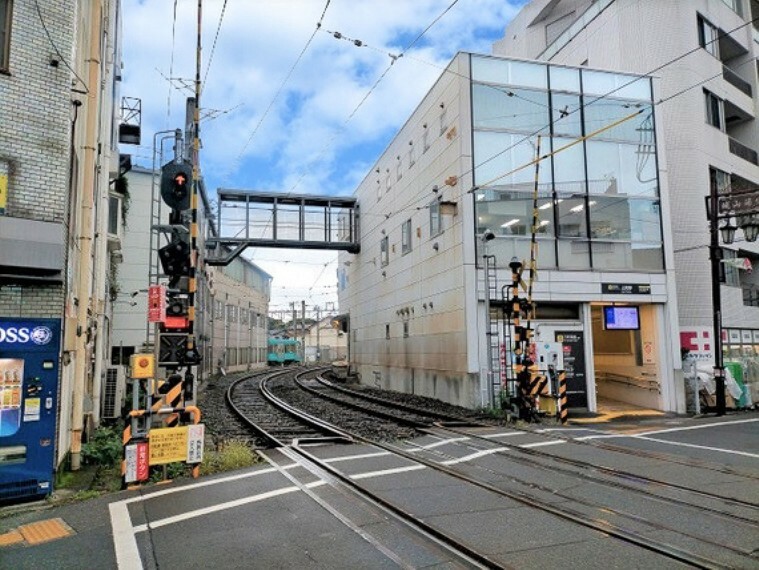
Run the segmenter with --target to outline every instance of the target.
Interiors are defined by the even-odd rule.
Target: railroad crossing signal
[[[190,201],[192,174],[192,166],[184,161],[180,162],[171,161],[162,167],[161,184],[161,196],[164,202],[173,210],[181,212],[190,208]],[[171,223],[181,223],[179,221]]]

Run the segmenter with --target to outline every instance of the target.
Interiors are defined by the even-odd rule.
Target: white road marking
[[[126,501],[121,501],[108,504],[113,532],[113,538],[117,564],[118,567],[130,570],[142,570],[143,566],[141,560],[129,514]]]
[[[729,449],[679,442],[678,442],[643,436],[635,436],[636,439],[640,439],[650,441],[672,445],[700,449],[725,453],[755,458],[759,458],[759,454],[752,453]]]
[[[483,435],[479,437],[488,438],[495,438],[508,437],[520,435],[526,435],[529,433],[527,432],[502,432],[504,433],[489,434]]]
[[[378,457],[390,455],[390,452],[385,451],[381,452],[371,453],[346,456],[339,457],[325,460],[326,463],[335,463],[353,460],[358,459],[362,459]]]
[[[466,462],[477,458],[489,455],[508,450],[507,447],[492,448],[494,449],[483,450],[469,455],[454,459],[448,460],[442,462],[443,465],[454,465],[460,463]]]
[[[290,486],[243,498],[183,513],[134,527],[134,533],[143,532],[149,529],[156,529],[167,525],[185,521],[194,518],[251,503],[295,492],[301,490],[296,486]],[[325,481],[316,481],[305,485],[308,489],[324,485]]]
[[[758,422],[759,418],[736,420],[721,422],[717,422],[699,425],[648,431],[635,434],[630,433],[614,434],[592,435],[575,438],[578,441],[594,439],[625,438],[641,438],[645,436],[676,432],[710,428],[714,428],[722,426]]]
[[[391,469],[362,473],[349,476],[352,479],[357,480],[380,476],[389,475],[406,472],[421,470],[427,467],[423,465],[414,465]]]
[[[409,453],[414,453],[420,451],[432,449],[438,447],[452,443],[456,443],[461,442],[468,441],[471,439],[468,437],[463,437],[459,438],[453,438],[441,440],[437,442],[431,444],[423,445],[417,445],[415,449],[409,450]]]
[[[548,446],[560,444],[567,443],[567,440],[561,439],[557,439],[559,440],[555,440],[543,442],[538,442],[519,445],[518,447],[523,448],[528,448]]]

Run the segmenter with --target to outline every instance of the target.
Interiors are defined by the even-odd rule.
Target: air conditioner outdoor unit
[[[107,367],[105,381],[103,388],[102,410],[101,417],[104,419],[112,419],[119,418],[121,414],[121,409],[125,393],[126,385],[126,379],[125,368],[122,366]]]

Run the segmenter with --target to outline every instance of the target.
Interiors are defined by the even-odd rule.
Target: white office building
[[[660,97],[657,78],[462,53],[456,56],[356,190],[361,214],[361,252],[357,255],[341,253],[338,273],[340,310],[350,314],[349,359],[364,383],[438,398],[470,407],[496,405],[511,347],[504,315],[513,258],[529,263],[533,211],[538,212],[538,250],[532,296],[537,305],[536,340],[567,369],[571,408],[595,410],[606,400],[670,411],[685,411],[685,396],[680,362],[671,239],[667,220],[671,218],[666,160],[656,142],[662,135],[652,102]],[[610,85],[622,88],[604,99]]]

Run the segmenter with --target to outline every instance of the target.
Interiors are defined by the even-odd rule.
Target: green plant
[[[118,427],[100,427],[94,433],[88,442],[82,446],[82,458],[85,463],[96,465],[100,468],[109,468],[118,464],[122,457],[122,434]]]
[[[258,460],[247,442],[232,440],[226,442],[217,450],[206,450],[200,470],[203,475],[213,474],[251,466],[255,464]]]

